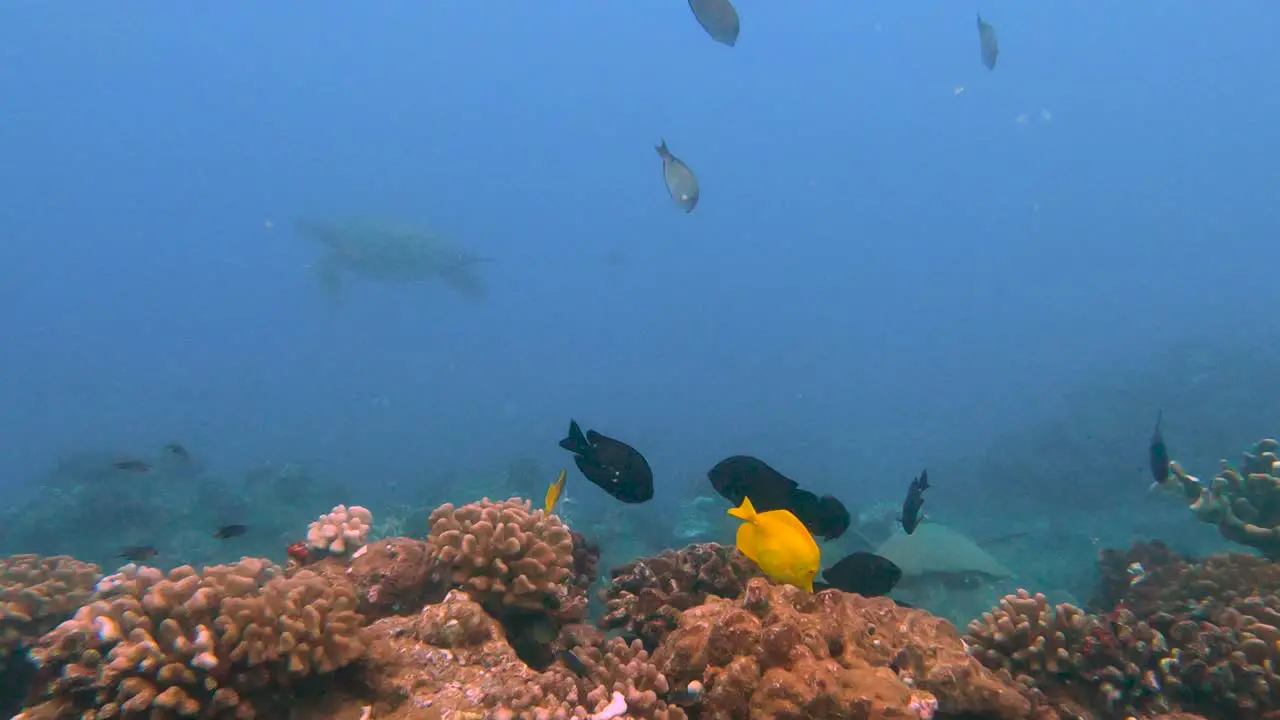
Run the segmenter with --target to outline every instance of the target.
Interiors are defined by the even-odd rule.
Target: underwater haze
[[[519,460],[539,469],[534,496],[566,466],[573,512],[601,523],[653,521],[709,489],[706,470],[729,454],[758,455],[814,492],[837,494],[855,514],[875,503],[899,504],[913,475],[930,468],[929,513],[976,534],[1047,532],[1081,522],[1118,543],[1171,526],[1217,537],[1177,507],[1146,506],[1146,444],[1159,410],[1176,457],[1198,456],[1200,473],[1280,428],[1275,347],[1280,287],[1274,279],[1280,100],[1272,88],[1280,7],[1264,4],[997,2],[968,4],[739,1],[742,32],[734,48],[710,40],[682,2],[69,4],[10,2],[0,9],[0,422],[0,472],[13,505],[34,498],[59,460],[82,452],[145,454],[176,441],[234,483],[264,463],[297,463],[350,491],[337,503],[420,506],[444,491],[458,504],[502,490],[484,480]],[[323,248],[296,228],[298,220],[366,217],[428,229],[478,257],[485,292],[470,297],[441,282],[391,282],[345,274],[340,288],[326,284]],[[654,469],[655,502],[622,507],[581,477],[558,446],[570,418],[640,449]],[[689,214],[671,201],[654,147],[662,141],[698,175],[701,197]],[[999,29],[1000,55],[993,71],[980,62],[975,12]],[[1133,503],[1143,513],[1100,516],[1097,508]]]

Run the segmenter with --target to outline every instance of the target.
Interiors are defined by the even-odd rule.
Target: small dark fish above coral
[[[1163,484],[1170,478],[1171,462],[1167,446],[1161,432],[1162,416],[1162,410],[1157,415],[1156,423],[1149,447],[1149,463],[1152,476],[1156,484]]]
[[[901,523],[904,530],[908,535],[913,533],[923,518],[922,511],[924,503],[923,492],[929,488],[927,470],[923,470],[919,477],[913,479],[909,487],[907,495],[902,507]]]
[[[654,497],[653,474],[648,462],[640,452],[626,443],[590,430],[584,433],[576,421],[571,420],[567,436],[559,442],[559,446],[575,455],[575,463],[584,477],[620,501],[631,504],[647,502]]]
[[[980,55],[983,65],[990,70],[994,70],[999,52],[998,40],[995,28],[990,24],[984,21],[982,17],[977,15],[977,28],[979,32],[980,48]]]
[[[876,597],[888,594],[897,584],[902,576],[902,571],[895,563],[881,556],[866,552],[853,552],[822,572],[822,581],[815,583],[815,590],[835,589],[868,597]]]
[[[737,11],[729,0],[689,0],[689,6],[698,22],[711,38],[732,48],[736,43],[740,30],[740,21]]]
[[[121,549],[117,556],[134,563],[138,563],[147,561],[157,556],[158,552],[154,545],[142,545],[128,546]]]
[[[241,524],[229,524],[219,528],[214,532],[213,537],[217,539],[228,539],[242,536],[248,532],[248,526]]]

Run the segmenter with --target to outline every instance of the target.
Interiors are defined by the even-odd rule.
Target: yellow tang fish
[[[728,514],[743,520],[737,531],[736,546],[745,555],[756,563],[766,575],[777,582],[791,584],[812,592],[814,578],[820,567],[820,551],[812,535],[803,523],[789,510],[779,509],[757,514],[749,499],[745,497],[740,507],[728,509]]]
[[[567,469],[562,469],[556,481],[550,484],[546,492],[545,501],[545,510],[548,514],[552,512],[563,491],[567,473]]]

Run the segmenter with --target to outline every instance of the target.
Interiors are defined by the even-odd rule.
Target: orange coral
[[[92,594],[101,574],[98,565],[82,562],[68,556],[43,557],[32,554],[19,554],[0,559],[0,671],[6,667],[11,656],[72,615]]]

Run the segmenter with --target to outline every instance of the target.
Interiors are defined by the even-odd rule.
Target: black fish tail
[[[590,451],[590,446],[580,427],[575,421],[571,419],[567,436],[558,443],[563,448],[578,455],[587,455]]]

